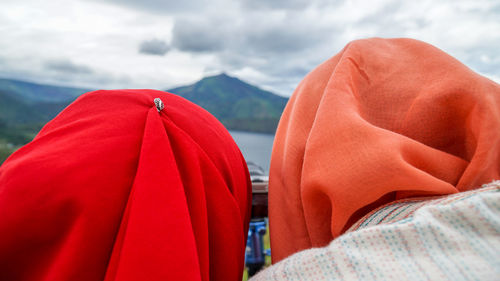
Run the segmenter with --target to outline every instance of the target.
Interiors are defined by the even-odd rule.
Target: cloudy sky
[[[332,56],[351,40],[369,37],[411,37],[431,43],[456,57],[474,70],[500,83],[500,0],[430,0],[412,1],[390,0],[363,1],[335,0],[185,0],[0,0],[0,76],[52,84],[81,86],[93,88],[148,88],[165,89],[194,82],[205,76],[223,72],[288,97],[300,80],[318,64]]]

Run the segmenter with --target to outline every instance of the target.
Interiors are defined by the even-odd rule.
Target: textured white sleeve
[[[427,204],[388,223],[369,225],[343,235],[332,241],[327,247],[310,249],[297,253],[262,271],[251,279],[251,281],[278,280],[451,280],[500,280],[500,195],[498,180],[479,191],[459,193],[433,204]],[[401,205],[389,211],[385,207],[371,215],[375,218],[383,214],[404,213],[405,205]]]

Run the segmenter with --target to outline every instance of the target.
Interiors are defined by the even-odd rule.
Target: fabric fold
[[[149,110],[146,122],[137,171],[125,212],[118,235],[121,241],[115,242],[109,268],[116,268],[114,273],[109,271],[105,280],[202,280],[193,228],[183,186],[169,140],[158,112],[155,107]],[[182,252],[192,253],[184,256]],[[183,270],[171,270],[176,267]]]
[[[248,171],[241,153],[229,133],[217,119],[198,106],[173,94],[152,90],[112,90],[92,92],[82,95],[42,129],[32,142],[21,148],[8,158],[0,168],[0,280],[54,280],[117,281],[140,280],[242,280],[245,244],[250,215],[251,187]],[[165,107],[157,109],[160,99]]]
[[[269,199],[270,231],[273,263],[295,252],[312,247],[324,246],[341,234],[354,222],[372,209],[397,199],[418,196],[444,195],[468,190],[500,177],[500,85],[477,74],[447,54],[428,44],[413,39],[386,39],[374,38],[351,42],[339,53],[316,68],[301,82],[288,102],[279,124],[274,143],[270,171]]]

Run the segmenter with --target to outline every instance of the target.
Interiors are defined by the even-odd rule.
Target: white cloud
[[[113,88],[135,87],[164,89],[193,82],[205,75],[223,71],[283,95],[289,95],[304,75],[317,65],[337,52],[351,40],[367,37],[410,37],[431,43],[456,57],[474,70],[499,82],[500,72],[500,21],[500,4],[493,0],[398,1],[394,0],[362,1],[358,0],[334,1],[317,0],[313,1],[239,1],[223,0],[169,1],[153,0],[139,1],[125,0],[88,1],[82,0],[24,1],[4,0],[0,4],[0,75],[44,82],[71,84],[79,86]],[[140,52],[141,44],[155,41],[144,51],[162,56],[147,56]],[[66,67],[75,71],[57,72],[53,62],[59,62],[59,69]]]

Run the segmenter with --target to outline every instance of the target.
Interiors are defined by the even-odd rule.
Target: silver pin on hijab
[[[155,98],[154,101],[155,104],[158,112],[159,112],[164,109],[164,104],[160,98]]]

